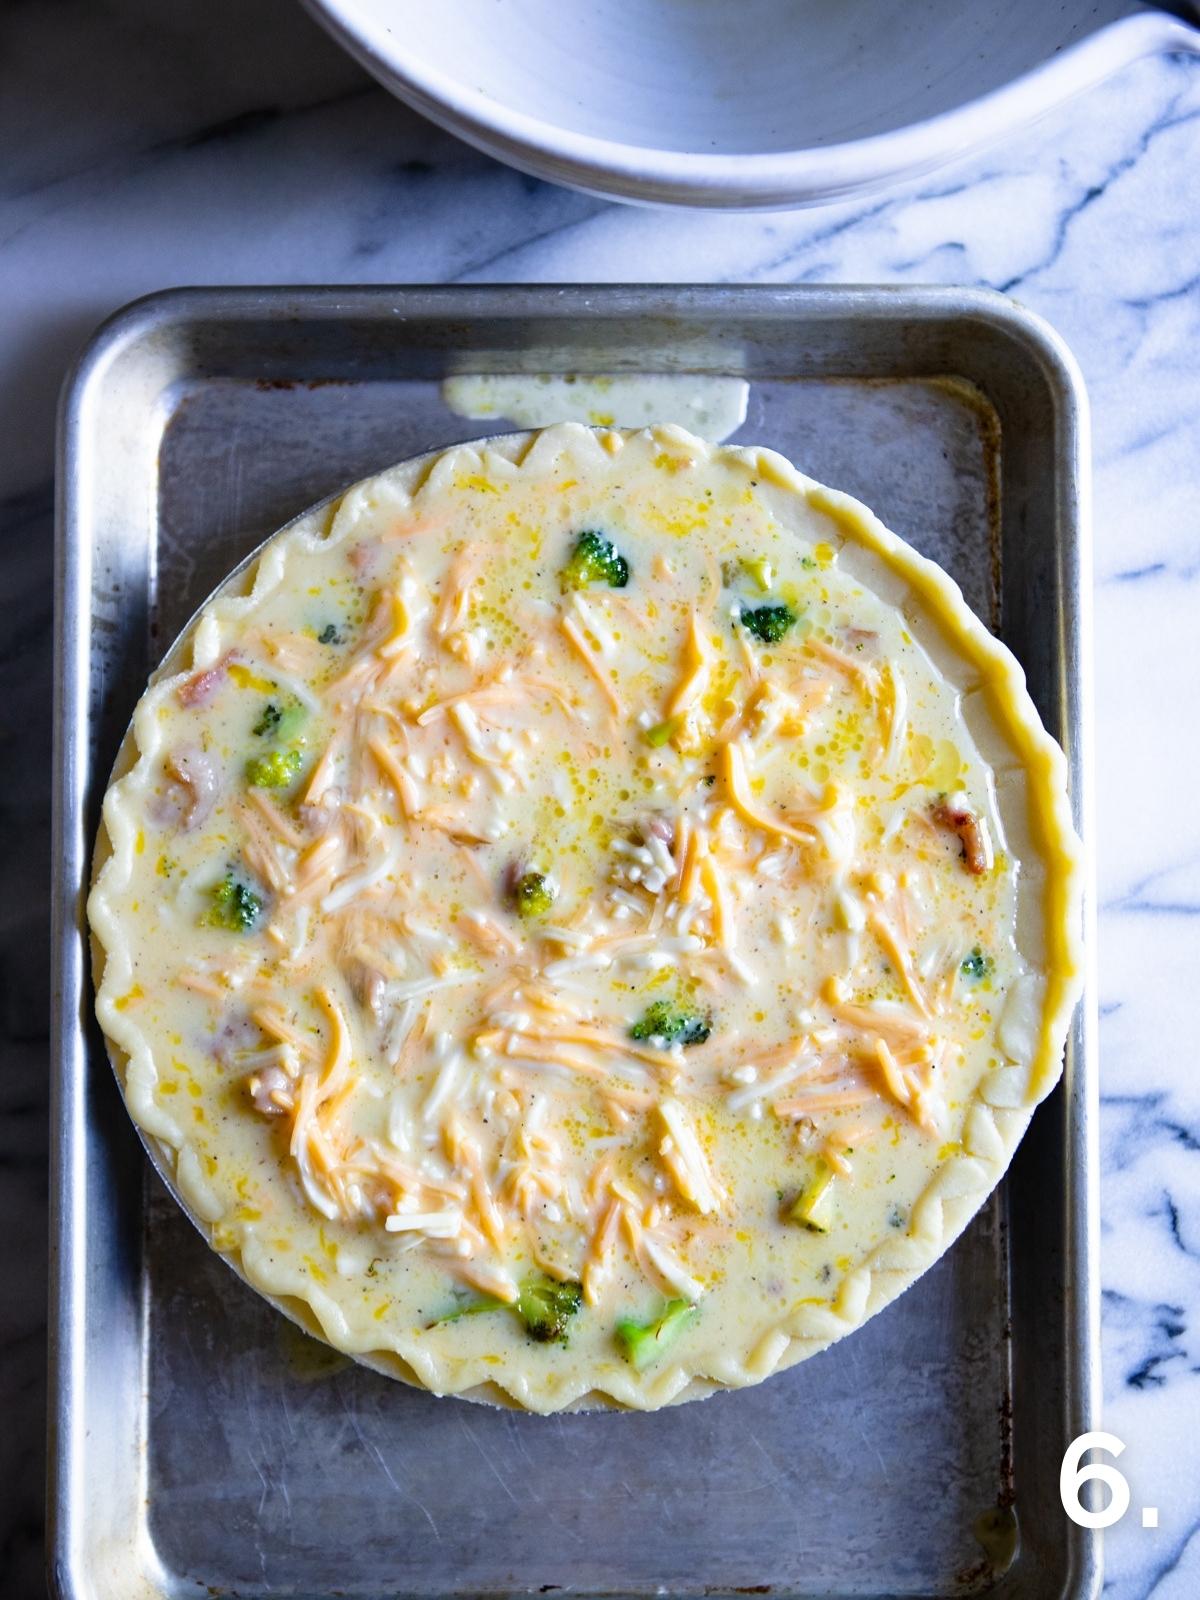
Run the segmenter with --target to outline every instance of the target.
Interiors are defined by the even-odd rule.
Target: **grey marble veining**
[[[1189,1023],[1200,949],[1200,764],[1196,736],[1200,664],[1200,63],[1147,60],[991,153],[885,196],[798,214],[750,217],[655,213],[616,207],[518,176],[439,133],[376,88],[287,0],[209,0],[10,3],[0,11],[0,586],[8,608],[0,649],[5,785],[0,805],[10,840],[0,897],[0,1199],[8,1223],[0,1249],[0,1375],[0,1594],[41,1593],[47,1040],[49,672],[54,400],[72,354],[101,317],[136,295],[170,284],[295,281],[878,281],[970,283],[1002,288],[1049,317],[1070,342],[1087,376],[1094,412],[1097,655],[1105,1425],[1124,1439],[1134,1504],[1159,1507],[1159,1529],[1143,1531],[1134,1512],[1107,1539],[1108,1588],[1115,1600],[1193,1600],[1200,1595],[1200,1082]]]

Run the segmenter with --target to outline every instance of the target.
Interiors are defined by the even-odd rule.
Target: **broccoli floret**
[[[636,1040],[661,1041],[664,1046],[678,1044],[685,1047],[702,1043],[711,1035],[711,1020],[697,1012],[674,1004],[663,998],[652,1003],[630,1029],[630,1037]]]
[[[512,890],[513,901],[518,914],[525,918],[534,918],[546,915],[550,911],[556,896],[555,888],[544,874],[533,871],[526,873],[518,879]]]
[[[262,909],[262,899],[231,872],[210,890],[212,905],[202,920],[205,925],[244,932],[252,929]]]
[[[632,1318],[622,1318],[616,1324],[615,1339],[623,1357],[638,1371],[656,1362],[697,1313],[697,1305],[684,1299],[673,1299],[667,1302],[659,1316],[645,1323]]]
[[[291,784],[300,771],[303,759],[300,751],[275,749],[263,756],[251,758],[245,768],[246,780],[252,787],[283,788]]]
[[[295,701],[282,706],[275,702],[268,702],[252,731],[255,735],[261,737],[272,736],[283,744],[295,738],[305,717],[305,709]]]
[[[581,588],[597,582],[603,582],[614,588],[624,588],[628,583],[630,574],[629,563],[616,549],[612,542],[594,530],[585,530],[579,536],[573,553],[562,570],[561,581],[564,589]]]
[[[767,644],[777,644],[797,622],[797,615],[787,603],[776,603],[741,611],[739,619],[742,625],[761,642]]]
[[[582,1290],[580,1284],[573,1282],[559,1282],[549,1279],[527,1279],[521,1284],[516,1309],[530,1337],[539,1342],[566,1342],[567,1326],[582,1304]]]
[[[960,969],[964,976],[973,981],[980,981],[990,975],[994,968],[994,962],[992,958],[984,953],[979,946],[975,946],[968,956],[963,959]]]
[[[331,622],[326,624],[317,636],[318,642],[324,645],[334,645],[342,643],[342,637],[336,625]]]

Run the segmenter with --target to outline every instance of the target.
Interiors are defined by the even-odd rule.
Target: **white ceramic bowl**
[[[497,158],[532,174],[604,196],[647,203],[742,209],[790,207],[851,195],[919,174],[1002,135],[1142,55],[1165,49],[1200,49],[1200,31],[1132,0],[304,0],[318,18],[390,90],[439,124]]]

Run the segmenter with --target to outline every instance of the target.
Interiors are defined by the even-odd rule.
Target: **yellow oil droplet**
[[[277,686],[269,680],[252,672],[245,666],[235,662],[228,666],[228,677],[240,688],[250,689],[263,693],[272,693]]]
[[[961,756],[956,746],[950,740],[940,740],[933,748],[932,760],[925,774],[925,782],[937,791],[954,789],[958,783],[962,767]]]

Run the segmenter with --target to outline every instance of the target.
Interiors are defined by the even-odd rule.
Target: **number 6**
[[[1060,1495],[1065,1513],[1079,1526],[1096,1529],[1105,1528],[1117,1523],[1129,1508],[1130,1490],[1127,1480],[1115,1466],[1099,1461],[1080,1467],[1081,1457],[1092,1448],[1103,1450],[1116,1457],[1124,1451],[1126,1445],[1114,1435],[1103,1431],[1090,1431],[1076,1438],[1066,1450],[1060,1473]],[[1103,1482],[1110,1489],[1111,1497],[1106,1507],[1096,1511],[1084,1509],[1079,1497],[1080,1486],[1091,1480]]]

